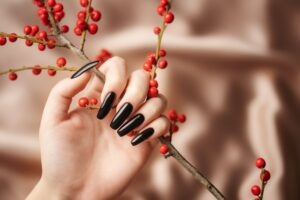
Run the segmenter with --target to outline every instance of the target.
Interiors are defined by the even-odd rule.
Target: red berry
[[[43,7],[39,9],[37,13],[40,17],[42,14],[48,14],[47,9],[44,7]]]
[[[93,23],[88,25],[88,30],[90,34],[96,34],[98,30],[98,25]]]
[[[89,100],[85,97],[81,97],[78,102],[79,106],[81,107],[85,107],[89,104]]]
[[[161,5],[162,6],[166,6],[168,4],[168,0],[161,0],[160,6]]]
[[[29,40],[26,39],[25,42],[26,45],[30,47],[31,46],[33,45],[33,42]]]
[[[46,47],[44,44],[38,44],[38,48],[40,51],[44,51]]]
[[[157,12],[160,16],[164,16],[163,15],[166,10],[165,6],[158,6],[157,8]]]
[[[3,46],[5,45],[7,41],[5,37],[1,36],[0,37],[0,45]]]
[[[158,65],[158,67],[162,69],[166,68],[168,64],[167,60],[162,59],[164,60],[159,60]]]
[[[132,137],[136,135],[136,132],[134,131],[132,131],[126,135],[129,137]]]
[[[77,14],[78,19],[80,19],[85,20],[86,18],[86,11],[79,11]]]
[[[160,34],[161,30],[160,27],[154,27],[153,31],[156,35]]]
[[[31,34],[32,30],[31,26],[27,25],[23,27],[25,28],[23,29],[25,34],[27,35]]]
[[[35,4],[39,7],[43,7],[44,5],[44,3],[40,1],[35,1]]]
[[[146,61],[143,65],[144,70],[147,71],[151,71],[152,67],[152,62],[148,61]]]
[[[257,168],[260,168],[261,169],[265,167],[266,165],[265,160],[262,158],[257,158],[256,160],[256,164]]]
[[[37,38],[40,40],[42,40],[47,38],[47,34],[46,31],[40,31],[39,33],[38,31]]]
[[[186,116],[183,114],[179,114],[178,117],[178,121],[182,123],[184,123],[186,120]]]
[[[168,113],[168,115],[169,119],[174,121],[177,120],[177,113],[175,109],[171,109]]]
[[[44,21],[48,20],[48,13],[44,13],[40,15],[40,19],[43,21]]]
[[[54,17],[57,22],[61,21],[61,20],[65,15],[65,13],[63,12],[55,12]]]
[[[261,191],[259,186],[255,185],[251,187],[251,190],[252,194],[258,196],[259,195]]]
[[[39,29],[39,26],[37,25],[33,25],[31,26],[32,32],[31,30],[31,35],[34,36],[38,33]]]
[[[84,30],[85,29],[87,25],[85,21],[86,20],[80,19],[78,19],[76,23],[76,26],[80,28],[82,30]]]
[[[172,124],[171,127],[171,131],[174,133],[178,132],[179,128],[176,124]]]
[[[89,3],[89,1],[87,0],[80,0],[80,5],[83,7],[87,7]]]
[[[48,0],[47,2],[48,6],[52,7],[56,5],[56,1],[54,0]]]
[[[14,72],[10,72],[8,75],[9,80],[12,80],[13,81],[17,79],[18,77],[16,73]]]
[[[147,58],[150,62],[153,58],[155,61],[155,53],[150,53],[148,55],[147,53]]]
[[[66,64],[66,59],[63,57],[61,57],[57,59],[56,63],[58,67],[64,67]]]
[[[156,87],[157,88],[158,87],[158,83],[155,79],[151,79],[149,83],[149,86],[152,87]]]
[[[261,173],[260,178],[262,181],[262,177],[265,177],[263,179],[264,181],[268,181],[269,180],[271,176],[269,171],[267,170],[265,170],[264,175],[265,176],[263,176],[263,172]]]
[[[101,13],[97,10],[93,10],[90,15],[91,19],[96,22],[100,20],[101,18]]]
[[[92,98],[90,101],[92,105],[97,105],[98,104],[98,100],[96,98]]]
[[[57,3],[53,8],[54,13],[55,12],[59,12],[63,11],[63,7],[64,8],[62,4],[61,3]]]
[[[158,93],[158,89],[155,87],[150,87],[149,91],[148,92],[148,97],[152,98],[153,97],[157,97]]]
[[[48,75],[51,76],[55,76],[56,74],[56,70],[52,69],[48,69]]]
[[[165,154],[169,152],[169,147],[165,144],[164,144],[160,146],[160,152],[161,154]]]
[[[51,49],[55,48],[55,45],[51,45],[56,43],[56,41],[52,39],[51,38],[50,40],[49,38],[48,43],[52,43],[50,44],[48,44],[48,48]]]
[[[158,52],[159,57],[165,57],[166,55],[166,51],[163,49],[159,50],[159,54]]]
[[[164,21],[167,23],[172,23],[174,20],[174,16],[172,12],[167,12],[164,17]]]
[[[32,73],[35,75],[39,75],[40,74],[42,70],[40,69],[36,69],[41,67],[38,65],[33,66],[36,68],[32,69]]]
[[[14,36],[18,35],[15,33],[11,33],[8,38],[9,38],[10,43],[11,42],[15,42],[18,38]]]
[[[63,25],[61,26],[61,30],[63,33],[67,33],[69,31],[69,27],[67,25]]]
[[[77,36],[81,36],[82,35],[82,31],[79,27],[75,27],[73,31],[74,31],[74,32]]]

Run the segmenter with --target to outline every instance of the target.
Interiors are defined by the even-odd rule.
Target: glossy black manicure
[[[133,117],[127,122],[118,129],[117,134],[118,132],[119,136],[123,136],[127,134],[136,128],[144,122],[144,116],[142,114],[138,114]]]
[[[97,117],[97,118],[101,120],[102,119],[108,114],[112,107],[116,96],[117,95],[113,92],[111,92],[107,94],[98,112]]]
[[[125,103],[116,114],[112,120],[110,126],[111,128],[115,129],[119,128],[126,119],[131,113],[133,109],[133,107],[131,103]]]
[[[153,135],[154,131],[154,129],[152,128],[147,128],[132,139],[131,144],[134,146],[139,144],[148,138],[152,135]]]
[[[99,61],[95,61],[88,63],[75,72],[71,77],[71,79],[77,78],[78,77],[84,73],[85,72],[89,70],[98,65]]]

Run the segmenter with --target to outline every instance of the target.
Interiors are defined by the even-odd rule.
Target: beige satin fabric
[[[247,1],[191,0],[187,1],[174,1],[175,22],[169,26],[162,45],[168,52],[169,67],[165,70],[159,71],[160,91],[169,98],[169,107],[174,107],[186,114],[188,119],[174,138],[174,145],[230,199],[254,199],[250,192],[250,186],[259,183],[259,171],[255,166],[255,157],[264,156],[272,176],[266,188],[264,200],[277,200],[284,199],[295,200],[300,199],[300,175],[299,171],[300,163],[300,88],[300,2],[296,0],[259,0]],[[39,155],[38,130],[42,111],[48,94],[53,85],[59,80],[71,74],[59,72],[57,77],[49,77],[45,74],[35,78],[30,72],[21,72],[17,82],[8,81],[5,77],[0,77],[0,200],[15,200],[24,199],[39,178],[41,172]],[[154,50],[156,39],[152,32],[152,27],[161,23],[155,12],[158,1],[124,1],[118,0],[110,1],[98,0],[94,6],[101,9],[103,16],[100,26],[100,33],[96,36],[88,38],[87,53],[91,57],[95,56],[100,48],[107,48],[115,54],[125,58],[132,70],[141,67],[146,54]],[[184,199],[215,199],[171,158],[166,160],[159,154],[157,149],[147,165],[119,199],[132,199],[136,200],[153,199],[179,200]],[[66,50],[56,50],[39,52],[36,47],[28,48],[18,40],[17,45],[9,44],[0,48],[0,65],[6,68],[25,65],[44,64],[54,64],[57,57],[67,52]],[[21,33],[23,25],[40,23],[35,15],[36,9],[28,0],[1,0],[0,5],[0,31]],[[65,4],[67,11],[65,23],[73,26],[79,6],[76,0]],[[71,54],[67,53],[69,65],[80,66],[83,62]],[[71,33],[68,37],[73,40],[79,39]]]

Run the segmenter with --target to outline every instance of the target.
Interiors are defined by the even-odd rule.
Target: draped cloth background
[[[254,163],[256,157],[261,156],[265,158],[272,177],[266,188],[265,199],[286,199],[293,200],[300,199],[300,171],[300,134],[300,0],[254,0],[250,1],[230,0],[223,1],[213,0],[190,0],[186,1],[174,1],[175,22],[167,30],[162,47],[168,50],[169,69],[159,72],[160,89],[169,99],[169,107],[175,107],[186,113],[188,120],[174,138],[174,145],[194,164],[230,199],[253,199],[250,190],[251,185],[259,183],[259,173]],[[71,74],[64,72],[55,77],[49,77],[44,73],[38,77],[33,77],[30,72],[21,72],[17,82],[8,81],[6,77],[0,77],[0,200],[15,200],[24,199],[38,179],[41,172],[38,139],[38,129],[43,108],[50,90],[57,81]],[[100,32],[97,36],[89,37],[87,46],[89,56],[94,57],[100,48],[107,48],[115,54],[125,58],[132,70],[141,67],[146,54],[154,50],[156,39],[152,32],[152,27],[160,24],[160,19],[156,14],[157,1],[116,0],[112,1],[96,0],[94,6],[102,11],[103,19],[100,24]],[[187,199],[213,199],[213,197],[188,174],[172,159],[165,160],[156,151],[144,169],[129,187],[120,199],[170,199],[174,200]],[[19,41],[17,45],[10,44],[0,48],[0,61],[1,71],[10,67],[39,64],[54,64],[57,57],[61,55],[67,55],[70,66],[84,64],[65,50],[56,50],[40,52],[34,47],[28,48]],[[40,24],[35,13],[37,8],[27,0],[0,0],[0,31],[22,33],[23,24]],[[74,26],[76,13],[80,9],[78,1],[64,1],[67,13],[64,23]],[[77,40],[71,32],[68,37]]]

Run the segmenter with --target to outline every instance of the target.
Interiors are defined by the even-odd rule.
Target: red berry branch
[[[264,159],[262,158],[257,158],[256,161],[256,167],[260,169],[261,169],[260,177],[261,181],[261,187],[257,186],[259,185],[254,185],[251,187],[251,191],[254,196],[256,196],[258,197],[254,199],[257,200],[262,200],[263,198],[265,187],[271,176],[271,175],[269,171],[265,169],[266,163]]]

